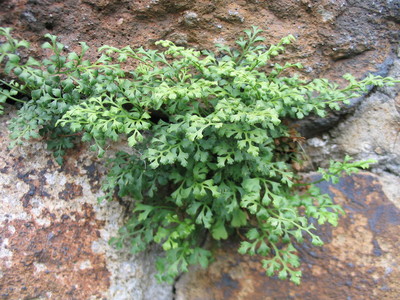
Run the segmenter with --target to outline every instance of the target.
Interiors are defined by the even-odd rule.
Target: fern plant
[[[309,237],[314,245],[323,245],[313,224],[337,224],[339,214],[344,211],[317,188],[315,183],[304,182],[291,165],[299,159],[291,127],[283,120],[300,119],[312,113],[324,118],[327,109],[338,109],[351,98],[360,96],[372,85],[393,85],[397,80],[370,75],[359,82],[350,75],[345,75],[349,85],[342,87],[325,79],[304,80],[299,76],[285,75],[303,67],[300,63],[272,63],[273,58],[284,52],[286,45],[294,41],[294,36],[283,37],[276,45],[265,46],[260,28],[254,27],[237,40],[235,47],[216,45],[217,51],[199,51],[177,46],[169,41],[156,42],[161,50],[100,47],[101,57],[93,63],[83,57],[89,46],[81,42],[82,52],[63,54],[64,47],[55,36],[47,35],[48,40],[42,47],[52,51],[53,55],[39,62],[31,57],[24,62],[18,52],[30,44],[13,39],[9,29],[0,29],[0,34],[6,39],[0,47],[0,62],[6,75],[15,81],[1,80],[0,101],[10,99],[21,103],[21,108],[10,126],[15,144],[30,138],[45,137],[60,164],[66,149],[72,147],[79,137],[102,155],[108,144],[121,138],[126,140],[132,151],[118,153],[109,162],[109,171],[103,186],[106,200],[116,196],[132,199],[134,208],[119,235],[111,240],[112,244],[120,248],[128,245],[133,253],[143,251],[151,243],[160,244],[165,253],[157,259],[158,279],[171,282],[190,265],[197,264],[206,267],[212,259],[212,252],[204,247],[204,240],[208,236],[215,240],[224,240],[238,233],[243,238],[238,250],[240,254],[259,255],[267,274],[299,284],[301,276],[300,261],[294,243],[301,243]],[[373,161],[353,162],[347,156],[343,162],[332,162],[327,170],[319,170],[323,180],[336,180],[343,172],[350,173],[367,166]]]

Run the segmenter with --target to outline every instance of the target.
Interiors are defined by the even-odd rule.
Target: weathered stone
[[[171,299],[172,287],[165,285],[158,285],[154,278],[154,257],[158,251],[152,251],[135,257],[124,251],[118,252],[108,245],[109,238],[116,235],[123,222],[125,208],[116,202],[98,204],[97,198],[101,196],[100,183],[105,171],[94,154],[83,148],[70,152],[64,165],[60,167],[54,161],[51,153],[46,150],[44,141],[32,141],[21,147],[8,150],[9,139],[6,124],[13,112],[12,108],[6,107],[6,114],[0,118],[0,199],[0,299],[166,299]]]
[[[223,21],[230,23],[243,23],[245,19],[243,13],[241,6],[234,3],[232,3],[232,4],[226,7],[224,11],[222,11],[218,14],[216,14],[216,17]]]
[[[43,40],[43,35],[48,32],[58,35],[66,47],[65,51],[80,51],[78,41],[85,41],[95,47],[88,52],[93,59],[98,56],[96,48],[105,44],[122,47],[127,45],[154,48],[154,42],[161,39],[175,40],[179,45],[192,46],[198,49],[213,48],[215,42],[233,43],[244,29],[255,25],[265,30],[268,37],[268,43],[275,43],[285,35],[292,34],[298,38],[296,43],[288,47],[285,56],[290,62],[301,62],[306,68],[301,71],[303,76],[307,78],[322,76],[339,80],[344,73],[351,72],[361,79],[368,71],[385,75],[398,45],[400,26],[398,22],[398,2],[385,0],[321,1],[306,0],[298,1],[285,0],[261,1],[206,0],[194,1],[156,0],[128,1],[103,0],[99,1],[87,0],[80,2],[76,0],[60,1],[41,0],[25,1],[7,0],[4,4],[0,13],[0,25],[15,27],[18,36],[31,41],[33,54],[42,55],[38,50]],[[317,135],[337,125],[344,114],[331,114],[324,120],[317,118],[307,123],[301,132],[308,137]],[[282,63],[281,58],[277,58],[277,62]]]
[[[341,159],[344,152],[358,159],[375,159],[378,163],[374,165],[374,171],[379,173],[388,172],[400,176],[400,115],[396,108],[396,102],[399,98],[400,86],[396,86],[379,89],[367,96],[351,114],[337,126],[337,128],[322,136],[316,137],[308,141],[304,148],[306,154],[315,164],[322,165],[326,164],[331,159]],[[396,59],[389,71],[388,75],[399,78],[400,74],[400,60]]]
[[[345,207],[346,215],[340,219],[338,228],[325,227],[321,228],[321,236],[325,243],[322,247],[311,246],[307,243],[296,247],[303,261],[301,268],[303,273],[302,284],[297,286],[289,282],[267,277],[261,266],[260,257],[243,256],[237,253],[238,242],[232,241],[225,243],[221,249],[216,251],[216,260],[207,270],[193,269],[191,273],[185,274],[178,283],[176,300],[261,299],[396,299],[400,292],[399,282],[400,278],[400,239],[398,235],[400,228],[399,192],[393,200],[387,196],[379,177],[369,173],[363,173],[342,179],[339,184],[320,184],[322,190],[334,197],[335,201]]]
[[[232,44],[243,31],[255,24],[266,31],[267,43],[274,43],[290,33],[297,37],[296,43],[288,47],[285,56],[291,62],[300,62],[307,67],[300,73],[304,78],[325,77],[336,80],[348,72],[361,79],[368,72],[400,77],[397,55],[400,28],[399,1],[385,0],[301,0],[297,1],[287,0],[204,0],[194,1],[162,0],[121,1],[111,0],[26,0],[1,0],[0,26],[15,27],[15,36],[33,42],[28,54],[41,56],[40,44],[44,41],[43,35],[48,32],[57,35],[66,46],[65,52],[79,51],[78,41],[86,41],[92,48],[89,53],[92,59],[99,56],[95,48],[104,45],[153,48],[156,40],[170,38],[182,45],[194,46],[198,49],[213,48],[214,42]],[[366,98],[356,99],[346,113],[330,114],[327,119],[309,119],[303,125],[303,134],[314,138],[303,148],[310,159],[310,168],[325,164],[332,158],[341,159],[346,152],[360,159],[375,158],[379,163],[372,168],[380,177],[367,174],[345,179],[339,186],[329,188],[346,205],[349,212],[337,229],[324,228],[325,248],[298,247],[305,262],[302,266],[305,274],[302,287],[264,277],[257,258],[239,257],[234,250],[237,245],[233,240],[217,253],[218,261],[207,271],[203,270],[182,277],[177,286],[177,298],[182,299],[278,299],[286,298],[319,299],[345,298],[362,299],[396,298],[398,274],[398,240],[394,232],[398,229],[400,154],[400,117],[394,104],[399,103],[398,88],[373,89]],[[40,140],[11,151],[7,150],[8,138],[5,123],[8,117],[4,115],[1,119],[0,144],[0,212],[0,296],[5,299],[33,298],[46,299],[172,299],[172,287],[157,285],[153,277],[155,250],[133,257],[125,252],[116,252],[107,245],[108,238],[114,235],[123,222],[124,208],[116,202],[98,204],[96,198],[101,195],[100,183],[105,172],[101,163],[83,147],[70,153],[63,167],[57,166]]]
[[[187,46],[188,42],[188,37],[186,33],[177,32],[173,32],[170,36],[169,34],[169,39],[175,43],[176,45],[183,46]]]
[[[198,16],[197,13],[189,11],[186,11],[183,18],[185,24],[190,27],[196,26],[199,22]]]
[[[32,42],[33,51],[37,51],[46,31],[57,35],[68,47],[68,51],[79,49],[78,41],[86,41],[92,46],[98,47],[107,44],[114,46],[135,46],[154,47],[154,41],[165,38],[173,32],[180,32],[189,36],[188,45],[201,49],[212,48],[215,40],[222,37],[227,43],[232,43],[245,29],[255,25],[267,31],[268,43],[274,43],[287,34],[294,34],[299,40],[287,50],[286,56],[293,62],[301,61],[307,68],[303,75],[307,77],[322,76],[337,78],[346,72],[352,72],[360,77],[368,71],[377,71],[376,65],[384,62],[397,45],[400,24],[393,22],[394,15],[398,14],[396,2],[378,1],[328,1],[291,1],[287,0],[261,1],[206,0],[194,1],[153,0],[131,1],[104,0],[100,1],[84,0],[53,1],[47,0],[23,1],[8,0],[3,2],[0,20],[0,25],[14,27],[18,36]],[[99,54],[91,51],[92,58]],[[197,22],[196,26],[187,24]],[[196,14],[196,18],[189,19]]]

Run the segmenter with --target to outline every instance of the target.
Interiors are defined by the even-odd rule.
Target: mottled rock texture
[[[105,171],[94,154],[83,147],[70,152],[63,166],[57,165],[43,141],[32,141],[21,147],[9,150],[9,133],[6,129],[8,121],[16,110],[7,106],[5,115],[0,118],[0,283],[0,299],[172,299],[172,288],[165,285],[157,285],[154,278],[154,250],[134,258],[126,252],[117,252],[108,245],[109,238],[116,235],[118,228],[122,225],[126,209],[117,202],[99,204],[97,200],[101,195],[100,184]]]
[[[399,236],[400,224],[400,114],[396,108],[400,86],[381,88],[374,90],[362,100],[354,112],[343,118],[337,127],[311,139],[303,146],[304,156],[308,158],[308,169],[313,169],[320,165],[327,165],[331,158],[341,160],[345,152],[359,159],[374,159],[378,161],[372,168],[373,173],[362,173],[343,178],[339,184],[334,185],[326,183],[320,185],[321,189],[332,196],[346,211],[337,228],[327,227],[320,228],[325,245],[320,248],[305,244],[297,247],[303,261],[301,268],[303,272],[302,286],[298,287],[293,284],[266,277],[260,265],[260,257],[242,257],[236,250],[240,241],[231,241],[216,251],[217,259],[208,270],[196,270],[182,277],[178,283],[176,299],[183,300],[252,299],[257,300],[274,299],[397,299],[400,292],[398,283],[400,279],[400,241]],[[388,74],[399,79],[400,69],[400,61],[396,58],[389,70]]]
[[[385,192],[379,177],[369,173],[362,173],[349,177],[344,177],[338,185],[324,184],[319,186],[345,208],[346,214],[341,220],[337,228],[322,227],[322,238],[326,244],[322,247],[314,247],[307,243],[297,247],[303,260],[301,268],[303,272],[302,284],[299,286],[273,278],[266,277],[260,265],[260,257],[244,257],[236,252],[238,241],[231,241],[225,244],[222,249],[216,251],[217,259],[208,270],[195,270],[182,278],[177,285],[177,300],[252,299],[256,300],[277,299],[397,299],[400,292],[399,282],[400,278],[400,239],[398,235],[400,228],[400,218],[399,193],[392,198]],[[393,178],[392,185],[399,184],[398,178]]]
[[[70,49],[77,47],[77,41],[85,41],[96,47],[106,44],[114,46],[136,46],[153,47],[154,40],[169,39],[203,49],[212,47],[215,42],[232,43],[245,28],[256,25],[266,30],[266,34],[272,43],[288,34],[294,34],[299,41],[289,49],[288,56],[305,63],[310,76],[325,76],[337,77],[345,72],[350,71],[360,76],[366,71],[384,70],[379,64],[387,62],[397,45],[399,34],[399,1],[371,0],[340,0],[336,1],[324,0],[276,0],[272,1],[244,0],[239,1],[221,0],[178,1],[174,0],[117,0],[66,0],[3,0],[0,15],[0,25],[14,27],[18,35],[33,42],[36,46],[43,41],[43,34],[48,32],[58,35]]]
[[[65,52],[78,49],[78,41],[85,41],[95,49],[103,45],[153,47],[156,40],[169,39],[179,44],[203,49],[212,47],[215,42],[231,44],[243,30],[253,25],[261,27],[272,44],[287,34],[295,35],[298,42],[288,47],[286,57],[292,62],[302,62],[306,67],[301,75],[309,78],[320,77],[338,79],[348,71],[360,79],[368,72],[399,77],[400,2],[396,0],[240,0],[195,0],[0,0],[0,26],[14,27],[16,36],[32,42],[31,55],[42,56],[39,45],[44,42],[44,33],[57,34],[66,46]],[[375,158],[378,162],[370,172],[345,178],[337,185],[321,186],[346,208],[347,213],[337,228],[322,228],[326,247],[316,248],[305,245],[298,248],[303,258],[303,283],[300,287],[264,276],[256,257],[241,257],[235,251],[238,241],[229,241],[216,251],[217,260],[208,270],[196,270],[182,277],[175,286],[175,299],[203,299],[397,299],[400,291],[397,283],[400,279],[399,269],[400,145],[400,115],[394,104],[399,103],[398,88],[372,89],[366,97],[354,100],[352,105],[342,113],[333,112],[324,120],[311,118],[299,124],[302,134],[311,138],[303,150],[310,161],[307,169],[311,170],[333,158],[341,159],[346,152],[360,159]],[[107,245],[107,240],[116,233],[123,220],[126,208],[117,202],[98,204],[100,183],[105,171],[100,161],[84,147],[71,151],[62,167],[58,166],[46,150],[44,141],[35,141],[12,151],[7,149],[8,135],[5,125],[14,112],[10,107],[0,121],[0,299],[173,299],[172,286],[155,284],[153,264],[156,250],[137,257],[115,251]],[[89,55],[96,57],[94,49]]]
[[[395,108],[400,102],[400,85],[392,87],[378,88],[362,99],[362,101],[354,112],[344,117],[336,128],[320,136],[309,139],[305,149],[312,162],[318,164],[324,164],[331,158],[339,159],[345,153],[360,159],[374,159],[378,161],[373,170],[378,173],[389,173],[400,176],[400,111]],[[387,74],[395,78],[400,78],[400,59],[396,58]]]

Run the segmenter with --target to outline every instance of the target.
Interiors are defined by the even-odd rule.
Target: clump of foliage
[[[294,244],[309,238],[314,245],[323,245],[315,230],[315,223],[336,225],[342,209],[312,183],[302,182],[291,165],[300,158],[292,140],[291,128],[282,120],[303,118],[312,113],[324,118],[327,109],[338,109],[351,98],[360,96],[372,85],[394,84],[394,79],[371,75],[358,82],[350,75],[344,75],[349,84],[343,88],[325,79],[304,80],[297,76],[287,76],[285,70],[303,68],[299,63],[272,64],[271,60],[283,52],[286,45],[295,40],[293,36],[284,37],[275,45],[266,46],[258,28],[254,27],[232,47],[216,44],[217,52],[186,49],[168,41],[157,42],[163,51],[102,46],[99,50],[102,56],[94,62],[84,59],[88,46],[81,42],[81,52],[64,54],[64,45],[58,42],[56,37],[48,34],[43,47],[53,52],[50,57],[39,62],[31,57],[24,60],[19,54],[20,49],[29,47],[29,43],[12,39],[9,29],[0,28],[0,34],[7,39],[0,46],[0,62],[4,67],[4,73],[15,80],[7,81],[1,80],[0,102],[10,99],[22,103],[17,116],[12,121],[10,127],[15,144],[31,138],[44,137],[60,163],[66,149],[71,148],[79,135],[102,155],[107,144],[123,137],[134,150],[129,153],[120,151],[109,162],[109,172],[103,186],[107,199],[112,199],[116,191],[119,196],[134,199],[134,208],[119,236],[110,241],[119,248],[128,244],[133,254],[142,251],[151,243],[160,244],[166,254],[157,260],[158,278],[170,282],[191,264],[208,265],[213,254],[202,246],[207,234],[215,240],[223,240],[239,232],[243,239],[238,250],[240,254],[260,255],[267,274],[300,283],[301,274],[299,258]],[[347,156],[344,162],[332,162],[327,170],[319,169],[323,180],[336,180],[343,172],[350,173],[360,168],[366,168],[370,162],[351,162]]]

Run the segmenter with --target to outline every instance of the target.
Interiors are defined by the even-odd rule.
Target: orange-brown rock
[[[302,62],[306,67],[304,75],[312,77],[319,76],[339,77],[348,71],[361,77],[367,71],[384,71],[390,55],[397,47],[400,17],[398,2],[382,0],[377,1],[367,0],[348,1],[282,0],[265,1],[251,0],[201,0],[197,1],[167,0],[114,1],[110,0],[95,1],[91,0],[1,0],[0,25],[14,27],[17,36],[32,41],[36,51],[39,44],[43,42],[43,34],[48,33],[58,35],[69,51],[78,48],[78,41],[87,41],[90,46],[99,47],[105,44],[114,46],[153,47],[156,40],[163,39],[170,39],[180,44],[192,46],[202,49],[212,48],[215,43],[232,43],[243,30],[255,25],[265,30],[269,42],[274,43],[284,36],[292,33],[299,39],[288,51],[288,58]]]
[[[400,238],[398,234],[400,227],[400,201],[399,194],[395,195],[397,203],[396,207],[391,194],[387,195],[379,178],[371,173],[363,173],[343,178],[338,185],[326,184],[321,185],[322,190],[334,197],[335,201],[345,207],[346,213],[336,228],[322,227],[321,236],[325,243],[324,247],[315,247],[308,244],[296,246],[303,261],[301,268],[303,272],[302,282],[300,286],[274,278],[266,277],[260,263],[260,257],[242,256],[236,252],[239,243],[232,241],[224,244],[221,250],[217,250],[217,259],[208,270],[198,269],[183,276],[177,285],[177,300],[185,300],[254,299],[252,300],[305,299],[397,299],[400,292],[400,268]]]
[[[370,72],[400,77],[400,63],[398,58],[400,30],[400,1],[384,0],[239,0],[136,0],[0,0],[0,26],[13,27],[15,36],[33,43],[27,54],[41,57],[45,33],[57,34],[65,45],[65,53],[78,50],[78,41],[86,41],[92,48],[90,57],[97,58],[96,48],[104,45],[152,48],[156,40],[169,39],[181,45],[203,49],[212,48],[215,43],[232,44],[243,30],[255,25],[264,29],[269,44],[291,33],[297,37],[296,43],[288,47],[285,57],[292,62],[301,62],[305,67],[300,76],[337,79],[349,71],[359,78]],[[199,270],[183,276],[175,287],[177,300],[244,299],[397,299],[399,293],[399,246],[400,118],[397,112],[398,89],[371,90],[370,97],[363,98],[362,105],[345,117],[331,114],[327,119],[307,120],[304,133],[316,137],[303,147],[314,165],[324,164],[332,158],[342,158],[346,152],[360,159],[373,158],[379,160],[372,170],[380,176],[365,173],[344,179],[338,186],[324,186],[348,211],[337,228],[324,227],[323,235],[326,245],[321,248],[302,246],[298,248],[303,260],[303,283],[300,287],[265,276],[256,257],[240,257],[236,252],[237,241],[229,241],[217,253],[217,261],[207,270]],[[100,183],[105,172],[101,162],[84,147],[70,152],[62,168],[54,162],[43,141],[34,141],[14,150],[8,150],[9,136],[5,125],[15,111],[7,107],[7,114],[0,119],[0,299],[73,299],[168,300],[173,298],[172,286],[156,284],[153,275],[154,250],[135,257],[125,252],[117,252],[107,245],[108,238],[116,234],[123,221],[125,209],[116,202],[97,204],[97,197],[101,196]],[[336,129],[327,133],[329,129],[337,125]]]
[[[119,252],[108,245],[109,238],[117,235],[117,230],[123,223],[125,208],[116,201],[109,203],[98,203],[97,198],[102,195],[100,184],[105,171],[94,154],[83,147],[70,152],[63,166],[59,166],[54,160],[51,152],[47,151],[45,141],[36,140],[14,149],[8,149],[9,135],[6,125],[15,110],[7,106],[5,115],[0,117],[0,299],[146,299],[155,295],[161,299],[171,299],[172,287],[165,285],[158,285],[154,278],[154,250],[135,257],[124,251]]]

